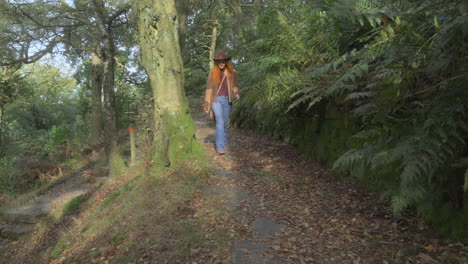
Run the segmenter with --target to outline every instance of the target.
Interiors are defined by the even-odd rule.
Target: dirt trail
[[[377,195],[368,192],[357,184],[325,168],[316,162],[306,157],[290,146],[246,130],[231,131],[230,150],[227,155],[216,155],[213,148],[214,136],[214,128],[210,119],[200,114],[195,119],[197,130],[197,137],[205,146],[213,163],[213,177],[221,180],[206,190],[229,196],[226,207],[237,224],[232,246],[232,259],[234,263],[341,263],[468,263],[468,254],[463,245],[444,238],[417,218],[408,215],[396,217],[390,212],[388,203],[379,202]],[[459,262],[449,262],[456,257]]]

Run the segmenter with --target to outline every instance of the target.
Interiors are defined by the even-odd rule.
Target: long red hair
[[[215,61],[215,64],[212,69],[211,80],[209,80],[217,84],[220,84],[221,80],[221,70]],[[226,62],[225,67],[225,74],[228,76],[235,72],[230,62]]]

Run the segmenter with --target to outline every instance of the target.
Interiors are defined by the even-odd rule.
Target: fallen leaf
[[[426,263],[429,264],[438,264],[441,263],[437,261],[428,255],[423,253],[419,253],[418,256],[418,257]]]
[[[436,249],[436,247],[432,245],[427,245],[429,246],[424,247],[427,251],[431,252],[435,252],[439,251],[437,247]]]

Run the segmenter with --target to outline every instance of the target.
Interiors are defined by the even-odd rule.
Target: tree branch
[[[106,24],[111,25],[116,18],[125,13],[131,8],[130,4],[126,4],[119,10],[118,10],[113,14],[108,17],[105,21]]]
[[[5,67],[12,66],[18,64],[28,64],[33,63],[37,61],[53,50],[56,45],[62,41],[62,39],[59,35],[52,40],[48,43],[44,49],[37,52],[31,56],[27,56],[27,50],[30,48],[25,48],[23,58],[7,63],[1,64],[0,66]]]
[[[43,28],[65,28],[70,27],[74,28],[88,24],[89,23],[84,23],[84,22],[76,18],[72,18],[66,17],[64,18],[76,20],[82,22],[77,24],[64,25],[58,24],[60,25],[45,25],[40,22],[24,11],[23,9],[19,8],[20,12],[27,18],[32,21],[36,24]]]

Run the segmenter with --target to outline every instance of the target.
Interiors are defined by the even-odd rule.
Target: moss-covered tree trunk
[[[150,79],[153,92],[154,106],[155,129],[154,133],[155,139],[155,155],[154,160],[157,166],[163,165],[167,167],[176,165],[184,160],[192,151],[196,143],[194,133],[194,124],[189,111],[187,99],[183,90],[183,68],[178,33],[179,20],[174,0],[143,0],[135,2],[134,6],[137,13],[139,43],[141,48],[142,62]]]

